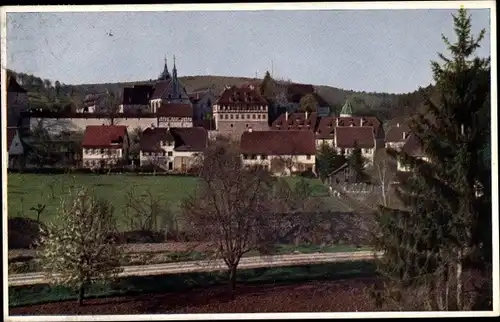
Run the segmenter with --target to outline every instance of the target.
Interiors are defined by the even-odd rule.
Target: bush
[[[21,217],[16,217],[8,219],[8,249],[28,249],[35,248],[38,241],[40,237],[40,230],[41,224],[33,219]]]

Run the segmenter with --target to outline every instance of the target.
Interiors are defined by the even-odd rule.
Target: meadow
[[[22,217],[37,219],[37,212],[31,209],[39,204],[46,206],[40,217],[41,222],[45,222],[53,218],[61,204],[61,200],[67,196],[70,188],[79,185],[93,189],[96,196],[101,197],[111,202],[114,207],[118,222],[119,229],[124,230],[127,226],[120,216],[124,211],[128,191],[134,191],[139,194],[149,190],[153,195],[161,197],[163,201],[173,212],[178,211],[181,201],[195,191],[199,181],[197,177],[178,176],[119,174],[102,175],[96,174],[37,174],[9,173],[7,178],[8,206],[8,218]],[[308,179],[316,196],[326,195],[327,191],[325,186],[317,179]],[[299,179],[298,177],[285,178],[291,184],[295,184]]]

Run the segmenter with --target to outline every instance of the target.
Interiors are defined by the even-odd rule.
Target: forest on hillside
[[[34,75],[8,70],[8,76],[14,76],[19,84],[28,91],[30,108],[57,111],[75,110],[83,105],[83,100],[87,94],[108,92],[114,97],[120,97],[123,88],[137,84],[154,84],[155,80],[150,80],[131,82],[124,82],[97,84],[89,84],[71,85],[55,80],[44,79]],[[422,105],[426,93],[431,94],[433,87],[429,85],[425,88],[418,88],[413,93],[399,94],[364,92],[359,92],[337,88],[330,86],[315,86],[316,92],[331,106],[334,113],[339,111],[346,99],[350,100],[357,114],[378,116],[382,120],[407,117],[414,114],[417,109]],[[247,82],[259,80],[255,78],[220,76],[202,75],[204,76],[190,76],[178,77],[188,92],[194,92],[210,88],[214,93],[221,93],[226,85],[240,85]]]

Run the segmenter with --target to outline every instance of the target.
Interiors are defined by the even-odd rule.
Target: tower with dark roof
[[[158,80],[169,80],[171,77],[168,68],[167,63],[167,59],[165,56],[164,62],[165,60],[164,67],[164,68],[162,72],[158,78]]]

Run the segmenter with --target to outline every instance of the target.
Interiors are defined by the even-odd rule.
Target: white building
[[[128,138],[127,127],[122,125],[99,125],[95,126],[87,126],[82,143],[82,157],[83,167],[88,168],[107,168],[115,166],[126,161],[128,157],[129,140]]]

